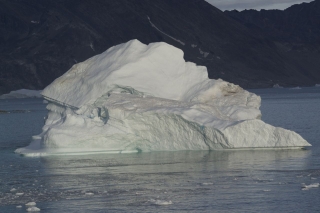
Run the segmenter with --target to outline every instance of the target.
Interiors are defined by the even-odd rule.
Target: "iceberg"
[[[272,87],[275,88],[284,88],[278,84],[276,84]]]
[[[11,93],[1,95],[0,98],[1,99],[9,99],[26,98],[42,98],[42,96],[41,94],[42,90],[35,90],[21,89],[19,90],[9,92]]]
[[[256,148],[299,148],[311,145],[300,136],[292,131],[272,126],[263,122],[259,108],[261,103],[260,97],[226,81],[209,79],[206,67],[185,61],[183,57],[183,51],[168,44],[162,42],[146,45],[135,39],[128,42],[112,47],[106,51],[74,66],[68,71],[43,90],[42,95],[48,102],[47,108],[49,112],[41,134],[34,136],[30,145],[26,147],[17,149],[16,153],[33,156],[53,154],[114,153],[147,152],[154,151],[247,149]]]

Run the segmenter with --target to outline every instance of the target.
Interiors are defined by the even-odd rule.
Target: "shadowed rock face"
[[[144,43],[164,41],[181,49],[185,52],[185,59],[208,67],[209,78],[221,78],[246,88],[259,87],[269,87],[277,83],[282,86],[299,85],[313,85],[320,82],[320,75],[318,70],[320,66],[319,53],[319,39],[316,32],[310,41],[296,42],[287,41],[288,36],[278,41],[265,30],[255,27],[250,27],[238,18],[231,14],[235,12],[224,13],[203,0],[97,0],[93,1],[85,0],[0,0],[0,94],[21,88],[34,89],[42,89],[69,69],[72,65],[104,51],[110,47],[133,39],[137,39]],[[291,13],[300,20],[298,5],[293,8]],[[303,35],[296,37],[303,40]],[[312,21],[313,13],[309,13]],[[312,24],[311,30],[316,30]]]
[[[224,13],[241,23],[251,30],[254,30],[258,32],[263,33],[267,36],[273,41],[291,43],[314,43],[320,41],[319,33],[320,35],[320,1],[317,0],[310,3],[304,3],[292,6],[284,10],[263,10],[259,11],[255,10],[246,10],[239,12],[237,10],[229,11],[225,11]]]
[[[320,0],[315,0],[315,1],[292,6],[283,11],[279,10],[263,10],[259,11],[253,10],[246,10],[241,12],[235,11],[225,11],[225,14],[242,24],[255,34],[263,35],[269,38],[276,46],[287,66],[290,76],[295,77],[300,73],[304,78],[320,82],[320,9]],[[301,85],[308,82],[295,79],[296,83]],[[291,83],[288,81],[284,80],[282,84]]]

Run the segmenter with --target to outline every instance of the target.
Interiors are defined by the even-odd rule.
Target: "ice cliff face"
[[[49,102],[47,107],[49,113],[41,134],[33,137],[33,141],[28,147],[17,149],[17,153],[33,155],[44,154],[86,152],[114,152],[118,153],[144,151],[177,150],[210,150],[236,148],[278,148],[301,147],[310,145],[299,135],[291,131],[270,126],[260,120],[261,114],[259,109],[261,100],[259,96],[248,92],[237,86],[222,80],[212,80],[208,79],[206,68],[183,60],[183,51],[165,43],[152,43],[148,45],[143,44],[136,40],[115,46],[102,53],[74,66],[66,73],[43,90],[42,94]]]

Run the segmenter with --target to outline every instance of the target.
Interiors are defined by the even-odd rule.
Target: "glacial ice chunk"
[[[307,185],[304,183],[302,183],[301,186],[302,190],[308,190],[312,188],[318,188],[319,187],[319,183],[315,183],[308,185]]]
[[[36,202],[29,202],[24,205],[28,206],[36,206]]]
[[[36,212],[40,211],[40,209],[34,206],[32,207],[27,208],[27,211],[30,212]]]
[[[155,205],[160,205],[158,206],[165,205],[171,205],[174,203],[170,200],[168,201],[166,200],[162,200],[156,199],[158,200],[152,199],[150,199],[149,202]]]
[[[42,96],[41,94],[42,90],[35,90],[22,89],[18,90],[9,92],[11,93],[0,95],[0,99],[8,99],[25,98],[42,98]]]
[[[276,84],[272,87],[275,88],[284,88],[278,84]]]
[[[42,94],[48,102],[47,108],[49,112],[41,134],[34,136],[30,145],[16,150],[17,153],[34,156],[50,154],[78,154],[103,152],[112,153],[125,153],[147,151],[200,150],[213,150],[243,148],[293,148],[311,146],[301,136],[291,131],[269,125],[260,120],[261,113],[259,109],[261,101],[260,97],[226,81],[209,79],[206,68],[184,60],[182,51],[166,43],[153,43],[145,45],[135,39],[126,43],[115,46],[102,53],[76,65],[43,90]]]

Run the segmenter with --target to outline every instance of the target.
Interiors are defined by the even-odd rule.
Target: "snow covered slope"
[[[41,92],[43,91],[39,90],[35,90],[21,89],[19,90],[9,92],[11,93],[1,95],[0,98],[1,99],[7,99],[24,98],[42,98]]]
[[[259,109],[261,100],[259,96],[248,92],[236,85],[220,80],[212,80],[208,79],[206,68],[184,61],[182,51],[165,43],[152,43],[148,45],[143,44],[136,40],[115,46],[102,53],[74,66],[66,73],[43,90],[42,94],[49,102],[47,108],[49,112],[42,134],[33,137],[33,141],[28,147],[17,149],[17,153],[33,155],[65,153],[104,152],[114,152],[118,153],[129,152],[171,150],[211,150],[235,148],[279,148],[302,147],[310,145],[299,135],[291,131],[270,126],[260,120],[261,114]]]

